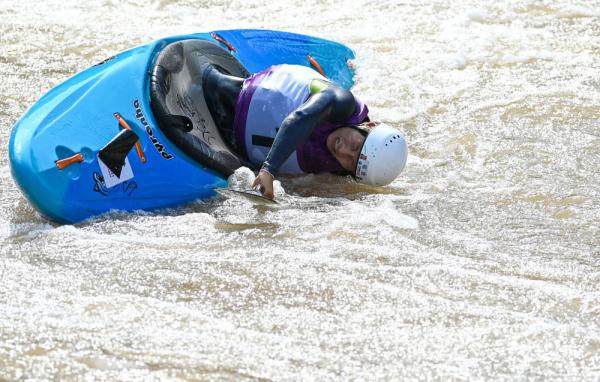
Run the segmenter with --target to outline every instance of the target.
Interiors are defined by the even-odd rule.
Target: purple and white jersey
[[[310,88],[311,82],[316,79],[329,82],[325,77],[310,68],[297,65],[277,65],[262,71],[252,76],[245,81],[236,104],[234,128],[235,139],[238,145],[246,154],[250,162],[259,167],[263,163],[269,152],[270,148],[279,128],[286,117],[304,103],[311,95]],[[344,125],[335,125],[327,123],[316,127],[308,140],[300,145],[290,156],[279,169],[280,172],[291,174],[306,173],[333,172],[342,170],[341,166],[329,152],[326,146],[326,139],[330,132]],[[356,111],[348,123],[353,124],[361,123],[367,116],[368,110],[364,104],[357,100]]]

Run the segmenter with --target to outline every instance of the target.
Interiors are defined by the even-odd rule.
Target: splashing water
[[[205,1],[55,1],[39,2],[4,0],[0,6],[0,151],[0,239],[0,379],[201,380],[598,380],[600,376],[600,171],[600,49],[600,4],[596,1],[430,1],[327,2]],[[398,127],[406,134],[410,152],[406,172],[388,187],[374,188],[330,175],[277,178],[275,208],[222,197],[153,213],[113,213],[73,226],[57,226],[41,218],[21,195],[11,177],[6,151],[11,128],[21,114],[45,92],[77,72],[123,50],[164,36],[229,28],[268,28],[315,35],[346,43],[357,52],[354,93],[369,105],[372,117]],[[255,174],[240,168],[228,181],[232,189],[249,189]]]

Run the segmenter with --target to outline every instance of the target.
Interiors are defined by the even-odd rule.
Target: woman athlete
[[[207,104],[220,131],[237,152],[260,169],[252,187],[260,186],[264,196],[273,199],[273,183],[275,174],[282,173],[294,174],[327,172],[339,175],[351,175],[359,182],[374,185],[388,185],[403,171],[407,157],[407,144],[402,134],[396,129],[382,123],[372,123],[368,117],[368,108],[349,91],[334,84],[317,72],[307,67],[295,65],[279,65],[270,67],[246,79],[227,75],[208,63],[203,72],[203,88]]]

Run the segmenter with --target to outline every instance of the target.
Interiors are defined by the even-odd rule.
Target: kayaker
[[[276,174],[319,173],[327,172],[339,175],[351,175],[359,182],[378,186],[390,184],[404,168],[407,157],[407,147],[404,137],[397,129],[382,123],[371,122],[368,117],[368,108],[349,91],[333,84],[317,72],[307,67],[296,65],[278,65],[270,67],[246,79],[228,75],[208,64],[203,70],[203,87],[208,106],[221,133],[238,153],[260,168],[252,187],[260,186],[265,197],[273,198],[273,182]]]

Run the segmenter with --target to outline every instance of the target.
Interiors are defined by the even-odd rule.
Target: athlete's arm
[[[335,86],[331,86],[324,90],[311,96],[308,100],[287,116],[282,123],[271,148],[262,167],[274,175],[292,153],[307,139],[318,125],[325,122],[342,122],[349,119],[355,111],[356,102],[354,97],[350,91]]]
[[[349,119],[355,111],[356,103],[355,99],[350,91],[335,86],[331,86],[324,90],[311,96],[308,100],[287,116],[282,123],[259,174],[255,180],[253,186],[261,185],[264,189],[264,195],[273,198],[273,176],[288,158],[310,135],[317,126],[324,122],[342,122]]]

